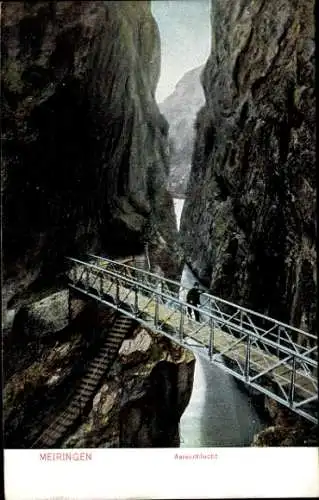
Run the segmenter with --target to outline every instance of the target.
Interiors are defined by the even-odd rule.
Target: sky
[[[152,0],[151,5],[153,15],[159,27],[161,39],[161,74],[156,93],[156,99],[160,103],[169,95],[173,92],[176,84],[186,72],[205,63],[210,52],[211,40],[210,15],[210,4],[211,0]]]

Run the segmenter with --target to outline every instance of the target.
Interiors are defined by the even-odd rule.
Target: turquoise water
[[[263,428],[263,424],[250,400],[249,396],[239,389],[233,377],[196,353],[196,359],[193,390],[190,401],[180,421],[180,431],[181,447],[211,447],[222,446],[226,447],[237,446],[249,446],[253,440],[253,436]],[[188,267],[184,267],[181,282],[183,286],[191,286],[195,279]],[[174,204],[178,227],[184,200],[174,199]]]

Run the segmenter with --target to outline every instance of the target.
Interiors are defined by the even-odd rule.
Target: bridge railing
[[[173,338],[183,345],[191,338],[204,349],[210,359],[222,355],[235,359],[234,366],[229,371],[256,388],[262,388],[262,377],[276,372],[277,387],[276,394],[272,390],[272,396],[295,408],[299,407],[299,413],[307,415],[306,407],[317,399],[317,346],[315,337],[308,333],[206,293],[202,294],[202,307],[190,307],[200,313],[200,322],[186,316],[188,305],[181,297],[188,290],[178,283],[145,270],[98,257],[92,257],[91,264],[74,259],[70,259],[74,264],[71,274],[73,285],[82,284],[89,294],[115,299],[116,307],[120,310],[127,301],[134,305],[132,316],[137,314],[141,323],[154,328]],[[216,338],[219,329],[229,335],[229,341],[222,349],[217,345]],[[259,366],[252,354],[258,352],[263,363]],[[303,343],[293,342],[296,335],[298,340]],[[187,336],[184,327],[187,320]],[[299,385],[302,376],[303,386]],[[162,310],[162,305],[167,306]]]
[[[236,323],[241,327],[245,325],[257,333],[276,342],[276,345],[290,348],[299,353],[304,353],[308,355],[313,359],[317,359],[317,337],[314,335],[292,326],[286,324],[275,319],[207,293],[203,292],[201,295],[201,302],[200,311],[202,316],[203,311],[214,311],[215,316],[221,321],[232,318],[232,323]],[[90,255],[94,262],[99,262],[99,266],[135,279],[139,282],[143,282],[148,283],[152,288],[156,287],[172,297],[177,298],[185,302],[187,293],[190,287],[184,286],[177,282],[167,278],[153,274],[149,271],[114,261],[106,258]]]
[[[279,357],[287,353],[305,355],[300,358],[304,357],[317,360],[317,344],[315,336],[271,318],[206,293],[202,293],[203,302],[199,308],[190,305],[181,297],[185,297],[189,287],[185,287],[174,281],[154,274],[148,271],[104,258],[91,256],[100,269],[108,274],[112,272],[122,277],[126,277],[134,281],[143,291],[144,295],[154,296],[157,291],[157,301],[179,311],[183,305],[183,315],[188,307],[199,312],[202,322],[206,323],[209,317],[220,327],[234,336],[238,336],[242,333],[247,331],[255,333],[263,344],[265,350],[274,353]],[[88,264],[82,262],[83,266]]]

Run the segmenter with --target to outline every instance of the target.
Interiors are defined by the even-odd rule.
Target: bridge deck
[[[186,348],[192,349],[191,341],[195,341],[202,354],[237,378],[288,407],[313,422],[317,422],[316,404],[318,391],[317,378],[317,344],[313,335],[208,294],[204,294],[205,303],[199,310],[201,318],[198,322],[186,316],[187,305],[179,295],[185,291],[180,284],[137,268],[113,261],[96,257],[97,265],[73,259],[73,267],[70,272],[70,287],[96,300],[100,300],[137,320],[143,325],[174,340]],[[295,335],[301,336],[297,343],[293,341]],[[219,364],[221,354],[225,363]]]
[[[173,310],[164,304],[156,304],[155,298],[145,297],[142,293],[138,293],[138,306],[140,310],[144,310],[149,317],[150,328],[154,327],[154,318],[156,306],[158,309],[158,322],[166,325],[178,331],[180,323],[180,312]],[[250,363],[251,369],[258,373],[260,373],[277,363],[279,358],[266,352],[258,347],[251,346],[250,351]],[[193,320],[185,320],[183,327],[183,333],[184,337],[188,337],[208,347],[211,329],[209,326],[202,326]],[[214,328],[214,351],[221,352],[227,349],[235,342],[240,339],[234,339],[234,336],[220,329]],[[297,370],[295,381],[295,387],[305,395],[312,395],[314,389],[313,380]],[[289,386],[291,381],[290,370],[286,365],[280,365],[272,370],[268,375],[275,379],[276,382],[280,382],[281,386]],[[241,341],[234,347],[223,355],[236,362],[245,363],[246,355],[246,346]],[[120,299],[134,307],[135,301],[135,293],[129,289],[119,285],[119,295]],[[108,293],[115,296],[116,292],[116,285],[110,281],[105,280],[105,284],[108,289]],[[194,335],[194,325],[201,329]]]

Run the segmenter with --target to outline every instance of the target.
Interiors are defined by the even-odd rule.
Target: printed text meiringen
[[[66,461],[70,462],[79,461],[88,461],[92,460],[92,453],[86,452],[81,452],[71,451],[69,452],[40,452],[40,461],[50,462],[53,461]]]

